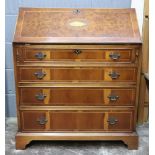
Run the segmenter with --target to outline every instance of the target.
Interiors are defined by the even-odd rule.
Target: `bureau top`
[[[135,10],[133,9],[67,9],[39,8],[20,8],[19,14],[17,22],[15,35],[14,38],[14,43],[42,43],[53,44],[57,43],[63,44],[67,43],[80,44],[84,44],[88,43],[93,44],[108,44],[137,43],[141,43],[141,40],[138,27]]]

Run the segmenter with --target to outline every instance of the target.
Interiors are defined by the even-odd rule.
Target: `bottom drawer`
[[[21,113],[21,117],[22,131],[48,131],[46,132],[53,131],[118,131],[124,131],[129,132],[133,130],[133,118],[134,112],[132,111],[111,110],[109,111],[62,111],[59,110],[55,111],[22,111]]]

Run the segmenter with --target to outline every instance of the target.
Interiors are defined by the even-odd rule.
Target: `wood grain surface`
[[[18,21],[15,35],[14,42],[26,43],[83,43],[119,43],[117,44],[124,43],[141,43],[136,16],[135,15],[135,9],[63,9],[35,8],[28,9],[26,8],[20,9]]]

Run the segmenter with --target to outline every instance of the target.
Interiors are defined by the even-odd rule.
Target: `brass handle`
[[[113,53],[109,54],[109,57],[113,60],[118,60],[120,58],[120,54],[118,53]]]
[[[109,95],[108,97],[110,101],[117,101],[119,98],[119,96],[113,95]]]
[[[120,74],[116,72],[111,72],[113,73],[109,73],[109,76],[113,79],[117,79],[120,75]]]
[[[82,51],[78,49],[77,49],[73,51],[75,52],[74,53],[78,55],[82,53]]]
[[[37,78],[38,79],[43,79],[44,77],[45,75],[46,77],[46,73],[41,71],[37,71],[39,72],[35,72],[34,74]]]
[[[46,98],[47,95],[41,93],[37,93],[39,94],[35,94],[37,95],[35,96],[37,100],[42,101]]]
[[[48,120],[44,117],[40,117],[37,121],[40,125],[45,125],[46,124]]]
[[[44,59],[46,56],[46,54],[41,53],[43,52],[37,52],[39,53],[35,54],[35,57],[40,60]]]
[[[116,118],[112,117],[111,117],[106,121],[111,125],[115,125],[118,121]]]

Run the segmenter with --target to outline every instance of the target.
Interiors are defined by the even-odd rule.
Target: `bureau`
[[[24,149],[32,140],[92,140],[107,140],[122,141],[127,145],[129,149],[137,149],[138,145],[138,137],[136,133],[136,129],[137,109],[138,101],[141,52],[141,43],[135,11],[134,9],[74,9],[30,8],[21,8],[19,12],[13,44],[14,65],[14,69],[16,85],[16,99],[17,107],[18,129],[16,136],[16,149]]]

